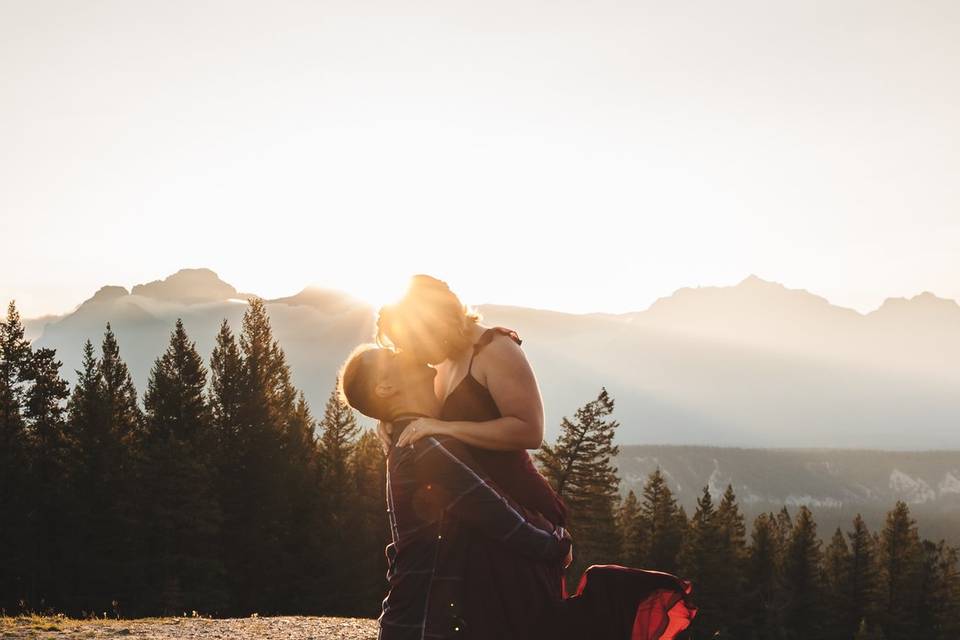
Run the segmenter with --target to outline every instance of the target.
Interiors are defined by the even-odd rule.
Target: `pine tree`
[[[823,564],[825,605],[824,614],[827,622],[825,637],[831,640],[848,640],[856,631],[856,621],[852,620],[850,615],[851,605],[850,599],[851,591],[851,556],[847,541],[841,530],[838,526],[824,552]]]
[[[643,566],[643,554],[642,545],[643,539],[640,530],[639,513],[639,504],[634,493],[632,489],[621,501],[616,515],[620,546],[619,562],[628,566],[639,567]]]
[[[957,632],[960,627],[960,608],[956,599],[957,593],[957,550],[948,545],[942,540],[938,543],[923,539],[921,549],[920,576],[919,580],[918,625],[914,632],[916,637],[928,638],[932,640],[951,640],[957,637]]]
[[[345,512],[344,506],[352,497],[345,489],[349,484],[349,462],[361,431],[354,412],[339,395],[338,384],[335,384],[326,404],[323,417],[320,423],[320,432],[319,447],[325,490],[330,501],[331,515],[335,527],[337,515]]]
[[[650,569],[676,573],[677,569],[677,559],[682,543],[682,534],[677,503],[660,469],[658,467],[648,478],[643,490],[639,519],[640,537],[637,552],[641,560],[640,566]]]
[[[754,521],[746,569],[746,588],[744,596],[744,618],[754,637],[760,640],[773,640],[780,637],[782,626],[782,613],[786,606],[785,596],[782,583],[780,538],[776,518],[773,514],[762,513]]]
[[[329,580],[330,566],[328,559],[331,551],[337,551],[330,547],[330,514],[326,497],[323,492],[316,428],[316,423],[302,392],[299,392],[293,417],[288,421],[284,448],[288,464],[287,491],[291,496],[291,522],[285,537],[285,554],[292,563],[286,570],[284,602],[291,611],[325,612],[331,587],[336,591],[345,585],[331,585]]]
[[[724,591],[727,587],[726,574],[727,570],[722,531],[709,489],[706,485],[697,501],[697,507],[691,520],[681,553],[680,562],[682,575],[693,582],[695,598],[699,609],[691,629],[710,637],[714,634],[720,634],[722,638],[727,631],[724,627],[727,620],[724,609]]]
[[[328,560],[330,582],[339,586],[332,594],[337,596],[327,604],[332,610],[347,612],[358,599],[359,577],[355,570],[356,563],[363,561],[361,554],[368,550],[355,536],[356,527],[360,518],[351,466],[360,431],[353,409],[347,405],[338,392],[338,384],[334,384],[326,404],[323,417],[320,421],[319,456],[321,463],[321,479],[328,524],[328,547],[337,551]]]
[[[568,581],[574,584],[585,567],[597,562],[605,562],[618,554],[618,540],[615,512],[619,483],[612,461],[620,450],[612,441],[619,422],[610,418],[614,409],[614,401],[603,388],[598,397],[577,410],[573,421],[565,417],[561,424],[561,432],[555,445],[544,444],[535,457],[541,464],[542,472],[560,496],[565,500],[570,512],[569,528],[574,539],[574,561],[568,571]]]
[[[942,599],[944,603],[943,612],[943,624],[940,635],[945,638],[960,638],[960,550],[956,546],[946,545],[941,541],[940,546],[942,547],[939,567],[943,585]]]
[[[12,300],[7,307],[6,321],[0,321],[0,515],[0,604],[0,608],[15,612],[19,600],[28,598],[30,587],[28,580],[31,559],[29,526],[27,517],[28,501],[29,463],[26,427],[23,411],[25,397],[24,372],[28,369],[31,355],[29,343],[24,339],[25,331],[15,304]]]
[[[246,497],[243,492],[241,466],[249,445],[246,440],[247,430],[243,428],[244,408],[247,397],[247,381],[242,354],[228,322],[224,319],[219,328],[210,362],[210,387],[208,395],[214,439],[213,460],[216,467],[216,485],[222,517],[219,559],[225,570],[227,590],[231,598],[224,610],[233,613],[240,612],[237,603],[232,599],[238,589],[236,581],[242,561],[239,545],[235,544],[235,533],[241,525],[246,507]]]
[[[905,640],[912,637],[918,623],[917,618],[921,561],[921,545],[915,522],[910,515],[909,509],[905,502],[899,500],[887,516],[885,526],[880,535],[881,599],[882,608],[881,619],[885,634],[889,640]]]
[[[243,358],[242,384],[244,395],[239,410],[238,427],[242,432],[236,470],[238,495],[243,497],[242,503],[230,505],[235,511],[226,518],[235,528],[229,542],[230,571],[233,575],[236,614],[285,612],[287,606],[284,580],[288,580],[296,561],[288,552],[287,540],[292,526],[292,497],[288,492],[290,461],[286,459],[285,447],[288,435],[288,423],[295,418],[297,393],[290,381],[290,374],[284,353],[274,338],[265,304],[261,299],[252,298],[243,318],[239,344]]]
[[[878,592],[876,543],[869,531],[860,513],[853,519],[853,530],[847,533],[850,548],[849,565],[848,619],[846,623],[847,628],[858,628],[868,620],[875,620],[879,609],[878,600]]]
[[[144,553],[139,537],[140,525],[137,520],[139,501],[137,475],[140,463],[142,418],[129,370],[121,358],[116,337],[108,322],[101,347],[101,358],[97,360],[89,340],[84,347],[83,367],[68,403],[70,437],[76,441],[77,454],[72,462],[71,521],[77,533],[72,540],[72,557],[76,558],[72,580],[75,607],[83,612],[114,610],[114,600],[123,608],[129,602],[125,599],[142,588],[135,574],[138,560]]]
[[[353,497],[351,530],[355,532],[353,543],[357,551],[354,587],[355,591],[354,602],[346,614],[362,616],[375,616],[379,613],[380,601],[386,588],[385,576],[387,569],[384,550],[390,539],[389,524],[384,515],[386,499],[385,494],[386,460],[379,439],[373,430],[368,429],[362,433],[353,448],[350,461],[351,493]]]
[[[25,396],[25,417],[27,422],[28,444],[30,464],[30,527],[33,549],[31,564],[32,574],[30,600],[40,608],[53,607],[58,609],[64,607],[66,594],[61,590],[68,577],[64,572],[68,549],[66,544],[71,532],[64,517],[67,510],[67,492],[70,484],[69,467],[74,451],[65,427],[64,402],[69,395],[69,385],[59,374],[61,363],[56,359],[54,349],[42,348],[33,353],[24,377],[30,383]]]
[[[811,640],[821,637],[822,629],[822,593],[821,568],[822,544],[817,536],[816,527],[811,511],[805,506],[801,506],[794,523],[784,557],[784,582],[789,598],[785,612],[785,625],[796,637]]]
[[[777,561],[782,565],[789,541],[793,528],[793,520],[787,507],[783,506],[779,512],[774,517],[775,532],[777,540],[777,548],[781,554]]]
[[[735,493],[732,486],[728,484],[720,503],[717,512],[724,542],[730,548],[733,555],[737,557],[745,557],[746,549],[746,534],[744,517],[740,510]]]
[[[99,374],[103,383],[103,396],[105,416],[116,437],[117,447],[134,446],[142,434],[143,416],[138,404],[137,393],[127,366],[120,356],[119,344],[108,322],[101,347],[101,357],[98,364]],[[117,461],[126,462],[121,456]]]
[[[205,397],[206,369],[194,343],[189,340],[182,322],[178,318],[166,352],[156,360],[151,371],[144,402],[146,418],[142,480],[144,484],[144,518],[148,525],[144,532],[150,550],[147,571],[149,588],[147,594],[161,612],[168,615],[191,610],[209,613],[222,611],[226,604],[223,584],[223,568],[216,554],[221,522],[221,517],[215,482],[215,468],[211,453],[214,443],[211,412]]]
[[[241,414],[246,393],[244,386],[243,358],[228,322],[225,318],[221,323],[216,339],[210,365],[211,381],[209,395],[209,403],[212,415],[212,422],[218,435],[218,449],[225,446],[233,448],[239,444],[242,431],[240,427]]]
[[[108,574],[107,590],[97,596],[100,611],[111,610],[114,601],[121,601],[124,595],[136,592],[141,586],[135,567],[145,552],[139,532],[142,524],[138,519],[142,497],[139,493],[138,475],[142,461],[143,416],[129,369],[121,357],[119,343],[108,322],[101,345],[101,355],[98,365],[103,394],[100,400],[107,438],[101,442],[104,467],[112,467],[104,477],[112,494],[107,514],[97,535],[103,566]]]
[[[734,637],[741,637],[745,630],[741,611],[745,581],[746,560],[747,556],[745,523],[732,485],[728,484],[717,509],[717,519],[720,530],[723,559],[726,564],[727,587],[723,594],[720,604],[723,615],[723,627],[729,630]]]

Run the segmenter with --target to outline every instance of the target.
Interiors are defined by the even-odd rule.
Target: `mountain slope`
[[[517,328],[540,382],[547,410],[547,438],[555,437],[559,421],[606,386],[616,400],[620,443],[699,444],[764,447],[873,447],[891,449],[960,448],[960,304],[925,293],[910,299],[892,299],[866,316],[834,305],[817,296],[751,276],[735,286],[683,289],[640,312],[625,314],[575,314],[491,305],[479,308],[487,323]],[[85,338],[98,344],[106,322],[110,321],[142,393],[151,363],[164,349],[175,320],[180,317],[202,353],[209,356],[219,323],[225,317],[238,331],[247,296],[206,269],[191,269],[133,288],[106,286],[68,315],[27,324],[38,345],[56,347],[72,383]],[[372,337],[374,309],[337,291],[308,288],[294,295],[267,301],[276,335],[287,354],[296,382],[316,410],[322,407],[342,361],[355,345]]]

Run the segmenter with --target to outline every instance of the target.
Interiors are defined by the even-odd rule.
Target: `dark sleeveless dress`
[[[529,621],[563,598],[563,568],[559,565],[548,565],[519,558],[507,551],[500,542],[474,537],[467,560],[464,611],[468,635],[471,640],[525,638],[511,633],[527,625]],[[567,513],[565,504],[535,467],[527,450],[500,451],[471,447],[471,454],[503,491],[525,508],[538,512],[555,525],[565,525]],[[490,393],[472,374],[473,358],[498,335],[506,335],[521,344],[516,332],[498,327],[486,330],[476,342],[466,376],[447,396],[440,414],[441,420],[481,422],[503,417]]]
[[[611,565],[593,565],[584,572],[575,594],[568,599],[561,566],[529,561],[509,552],[502,543],[467,533],[472,536],[465,570],[464,617],[466,625],[464,637],[473,640],[558,640],[566,638],[588,640],[666,640],[687,627],[696,610],[687,598],[691,590],[689,583],[669,574]],[[527,450],[500,451],[471,447],[471,453],[498,486],[523,507],[537,512],[555,525],[566,525],[568,508],[536,468]],[[503,417],[488,389],[472,376],[472,367],[475,356],[498,335],[508,336],[520,345],[521,341],[515,331],[501,327],[486,329],[475,344],[466,376],[448,395],[441,409],[440,418],[447,421],[483,422]],[[576,547],[576,531],[572,531],[573,540]]]

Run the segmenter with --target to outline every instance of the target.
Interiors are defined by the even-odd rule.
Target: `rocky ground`
[[[130,620],[78,620],[61,617],[19,616],[15,617],[0,617],[0,638],[13,640],[40,639],[93,639],[136,638],[156,640],[190,639],[287,640],[375,640],[377,635],[377,621],[368,619],[288,616],[223,619],[193,618],[150,618]]]

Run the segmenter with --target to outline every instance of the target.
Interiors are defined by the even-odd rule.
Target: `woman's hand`
[[[385,456],[387,455],[392,444],[391,436],[393,428],[391,423],[380,420],[378,423],[376,432],[381,442]]]
[[[562,531],[562,537],[571,541],[571,543],[567,553],[563,561],[563,568],[566,569],[572,564],[573,558],[573,548],[572,537],[569,532],[566,528],[561,527]]]
[[[407,425],[398,438],[396,446],[401,447],[413,444],[424,437],[446,433],[446,422],[432,418],[418,418]]]

